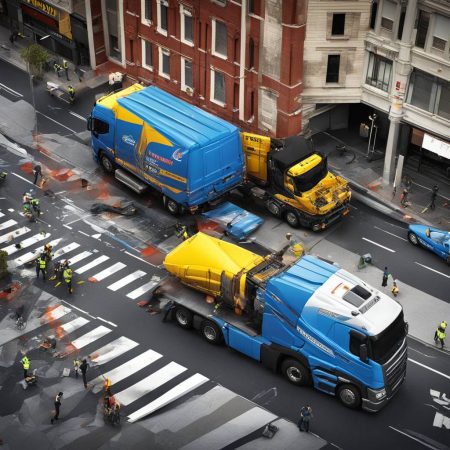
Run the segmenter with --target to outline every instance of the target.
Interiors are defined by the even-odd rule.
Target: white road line
[[[42,253],[43,247],[39,247],[19,257],[12,261],[12,266],[17,267],[32,261],[37,258],[37,257],[41,251]],[[62,239],[63,238],[59,238],[47,243],[53,247],[55,247],[59,244]]]
[[[72,221],[67,223],[66,225],[70,225],[77,222],[88,218],[92,216],[91,214],[86,214],[85,216],[81,217],[78,218]],[[82,233],[81,231],[78,232]],[[83,234],[85,234],[84,232]],[[88,234],[87,236],[89,236]]]
[[[30,230],[29,228],[25,227],[21,227],[21,228],[14,230],[14,231],[4,235],[0,236],[0,244],[10,241],[17,237],[21,236],[29,232]]]
[[[76,330],[80,328],[91,321],[83,317],[77,317],[77,318],[69,322],[64,324],[59,327],[60,328],[67,334],[71,333]]]
[[[86,118],[72,111],[69,111],[69,115],[70,113],[71,115],[80,119],[84,121],[86,121]]]
[[[150,263],[151,262],[146,261],[143,259],[137,256],[132,254],[127,251],[124,252],[124,253],[130,256],[135,258],[136,259],[140,260],[140,261],[145,263],[153,267],[157,267],[155,265]]]
[[[413,436],[394,427],[390,426],[389,427],[389,428],[401,434],[402,434],[415,441],[418,442],[424,446],[434,450],[438,450],[438,447],[436,447],[425,442]]]
[[[70,265],[73,265],[86,258],[92,255],[92,253],[88,251],[85,251],[81,253],[70,258],[69,257],[69,261]]]
[[[72,230],[72,227],[71,227],[67,225],[62,225],[65,227],[70,230]]]
[[[175,362],[170,362],[170,363],[148,376],[138,382],[115,395],[116,399],[122,404],[127,405],[135,401],[166,383],[187,370],[188,369]]]
[[[126,264],[119,262],[118,262],[89,278],[94,279],[97,281],[101,281],[106,278],[121,270],[125,267],[126,267]]]
[[[36,185],[29,180],[14,172],[11,172],[11,174],[15,176],[32,185],[36,187]]]
[[[39,111],[36,110],[36,114],[37,113],[41,115],[51,121],[52,121],[62,127],[67,129],[68,130],[72,132],[70,133],[76,134],[77,132],[59,122],[48,116]]]
[[[60,257],[74,250],[80,246],[80,244],[74,242],[56,251],[53,258],[55,260]]]
[[[436,273],[448,278],[450,278],[450,276],[441,272],[438,271],[434,269],[422,264],[418,262],[416,262],[414,263],[420,266]]]
[[[60,300],[71,307],[76,309],[84,314],[85,314],[91,318],[95,320],[97,318],[91,315],[86,311],[64,300]]]
[[[110,325],[117,328],[117,325],[116,324],[112,322],[102,318],[98,316],[96,318],[101,321]]]
[[[109,362],[115,358],[134,348],[140,344],[126,337],[122,336],[117,339],[109,343],[97,350],[93,352],[89,355],[89,359],[94,363],[100,365]]]
[[[210,380],[208,378],[200,374],[196,373],[196,374],[185,380],[156,399],[128,416],[128,421],[132,423],[150,414],[159,409],[180,398]]]
[[[408,240],[395,234],[383,229],[376,226],[374,226],[374,228],[379,230],[385,233],[397,238],[406,242]]]
[[[15,245],[11,245],[7,247],[0,249],[8,253],[9,256],[21,250],[37,243],[50,237],[50,233],[40,233],[38,234],[33,236],[27,239],[26,239],[20,243],[21,247],[17,249]]]
[[[141,278],[145,276],[146,274],[147,273],[140,270],[138,270],[131,274],[130,274],[114,283],[107,287],[111,290],[116,291],[121,288],[132,282]]]
[[[0,83],[0,86],[10,93],[11,94],[12,94],[19,97],[23,97],[24,96],[20,93],[14,90],[8,86],[2,83]]]
[[[368,239],[364,237],[362,237],[362,239],[377,246],[382,248],[390,252],[395,253],[395,250],[393,250],[380,244]]]
[[[78,230],[79,233],[84,235],[88,237],[90,237],[90,235],[80,230]]]
[[[450,380],[450,376],[436,370],[419,362],[414,360],[410,358],[408,358],[408,361],[410,361],[418,365],[444,377]]]
[[[71,312],[71,309],[66,307],[62,305],[59,305],[53,309],[46,311],[40,319],[41,323],[41,324],[48,323],[49,323],[58,319]]]
[[[0,231],[11,227],[14,225],[18,224],[17,223],[15,220],[11,219],[7,221],[0,224]]]
[[[150,349],[112,370],[94,379],[88,384],[93,384],[92,392],[96,393],[100,391],[102,388],[104,377],[110,379],[112,384],[115,384],[139,371],[140,370],[156,361],[162,357],[162,355]]]
[[[71,342],[71,343],[76,349],[80,349],[101,338],[113,330],[101,325],[96,328],[78,338]]]
[[[152,288],[158,284],[158,281],[153,280],[149,282],[127,294],[127,297],[133,300],[144,294],[150,290]]]
[[[5,216],[5,214],[1,212],[0,213],[0,218]]]
[[[89,263],[83,266],[76,270],[75,271],[76,273],[81,274],[98,265],[109,259],[109,257],[105,255],[103,255],[95,259]]]

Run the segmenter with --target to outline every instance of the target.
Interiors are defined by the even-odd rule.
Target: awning
[[[437,154],[445,158],[450,160],[450,143],[443,141],[425,133],[422,144],[422,148]]]

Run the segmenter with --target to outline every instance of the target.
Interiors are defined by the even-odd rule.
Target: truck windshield
[[[325,177],[328,171],[327,165],[327,161],[326,157],[322,157],[322,161],[316,166],[307,172],[294,178],[294,182],[296,187],[297,192],[305,192],[311,189],[319,182]]]
[[[401,345],[406,334],[406,328],[402,311],[395,321],[385,330],[376,336],[372,336],[369,338],[370,354],[371,359],[381,364],[383,364],[390,359],[390,358],[398,349]]]

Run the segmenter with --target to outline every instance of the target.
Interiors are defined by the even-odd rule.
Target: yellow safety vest
[[[445,339],[446,337],[446,336],[445,332],[444,332],[439,329],[437,331],[437,337],[441,340]]]
[[[28,370],[30,366],[30,362],[28,358],[25,356],[24,356],[21,361],[22,365],[23,363],[23,368],[27,370]]]
[[[46,263],[45,259],[39,258],[39,265],[40,269],[45,269],[46,267]]]
[[[69,269],[64,270],[63,275],[65,282],[67,283],[71,281],[73,273],[72,274],[72,269],[69,268]]]

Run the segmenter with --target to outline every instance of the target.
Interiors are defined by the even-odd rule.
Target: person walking
[[[445,345],[444,342],[446,335],[445,331],[446,331],[447,324],[445,320],[443,320],[440,324],[435,333],[434,339],[436,344],[441,344],[441,348],[443,349]]]
[[[431,198],[430,209],[433,210],[435,209],[435,204],[436,198],[438,194],[439,188],[437,185],[434,185],[432,189],[431,196]]]
[[[74,90],[73,86],[69,85],[67,89],[67,90],[69,94],[70,102],[73,103],[75,99],[75,88]]]
[[[86,374],[89,367],[89,366],[86,359],[83,359],[82,364],[81,362],[80,368],[82,375],[84,386],[87,390],[87,381]]]
[[[313,418],[312,409],[310,405],[306,405],[301,408],[300,414],[300,418],[297,425],[298,425],[299,431],[303,432],[304,431],[309,432],[309,430],[310,420]]]
[[[387,267],[385,267],[384,270],[382,278],[382,287],[386,287],[388,282],[389,275],[390,275]]]
[[[77,358],[73,360],[74,371],[75,373],[75,377],[78,378],[80,370],[81,362],[81,361],[77,356]]]
[[[34,182],[33,182],[36,186],[38,178],[40,176],[42,180],[42,169],[40,164],[36,164],[33,169],[34,177]]]
[[[402,193],[400,197],[400,202],[402,207],[406,208],[408,205],[408,193],[409,195],[408,189],[405,188]]]
[[[59,79],[61,77],[60,73],[62,69],[61,65],[59,65],[55,60],[53,67],[55,72],[58,76]]]
[[[66,75],[67,81],[70,81],[69,76],[69,67],[68,62],[65,58],[63,61],[63,67]]]
[[[51,424],[55,423],[53,422],[59,419],[59,417],[61,402],[63,396],[63,392],[59,392],[57,396],[56,395],[54,403],[55,409],[55,414],[53,418],[51,420]]]
[[[68,290],[69,294],[73,293],[72,284],[73,271],[72,270],[68,265],[64,270],[63,275],[64,280],[68,288]]]
[[[24,378],[25,380],[28,376],[28,371],[30,367],[30,362],[29,358],[25,355],[24,355],[21,360],[22,366],[23,366],[24,374]]]
[[[394,279],[393,281],[393,285],[392,286],[391,291],[394,297],[398,297],[397,296],[399,292],[399,289],[397,285],[397,280]]]
[[[36,275],[39,280],[39,275],[41,271],[43,275],[43,280],[46,281],[46,275],[47,261],[46,257],[44,253],[43,253],[37,258],[36,263]]]

